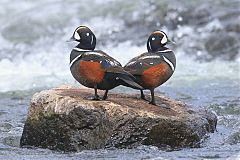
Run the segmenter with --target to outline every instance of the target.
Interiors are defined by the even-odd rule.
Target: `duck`
[[[141,97],[142,99],[146,100],[143,90],[150,90],[151,95],[151,99],[149,103],[153,105],[156,105],[156,103],[154,95],[154,90],[161,85],[167,81],[173,74],[176,68],[176,58],[174,52],[170,49],[166,47],[166,44],[170,43],[174,43],[174,42],[170,40],[165,32],[159,30],[155,30],[157,31],[152,32],[149,37],[147,41],[147,48],[148,52],[143,53],[138,56],[133,58],[124,66],[124,70],[125,70],[130,73],[136,78],[136,82],[144,88],[145,89],[140,89]]]
[[[89,27],[82,25],[77,27],[69,41],[75,41],[79,43],[72,50],[70,54],[70,65],[69,63],[71,73],[75,80],[84,86],[94,89],[94,95],[87,99],[96,100],[101,100],[101,99],[97,91],[100,90],[105,90],[104,97],[103,95],[102,100],[107,100],[108,95],[108,91],[120,85],[129,86],[135,89],[143,89],[139,84],[135,82],[135,77],[126,71],[125,71],[120,62],[119,62],[110,56],[106,53],[100,50],[95,50],[96,44],[96,36]]]

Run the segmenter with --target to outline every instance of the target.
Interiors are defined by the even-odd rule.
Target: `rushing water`
[[[0,111],[0,159],[124,159],[240,159],[240,48],[240,0],[204,0],[198,1],[178,0],[153,0],[147,1],[135,0],[131,1],[119,0],[96,0],[92,1],[76,0],[43,0],[39,1],[29,0],[0,0]],[[177,68],[172,78],[165,84],[157,89],[157,93],[166,95],[197,107],[204,107],[210,109],[216,113],[218,117],[217,132],[210,134],[208,139],[203,142],[201,148],[188,148],[174,151],[148,146],[141,146],[135,149],[117,149],[86,151],[65,154],[44,149],[27,149],[19,148],[19,142],[27,112],[29,101],[33,93],[40,90],[64,84],[78,85],[70,74],[68,63],[70,50],[75,44],[69,44],[65,41],[70,37],[74,29],[81,24],[88,25],[97,35],[97,48],[107,52],[124,64],[131,58],[146,50],[146,41],[150,32],[159,28],[164,30],[177,44],[169,47],[177,54]],[[117,87],[114,92],[134,92],[133,90],[122,87]]]

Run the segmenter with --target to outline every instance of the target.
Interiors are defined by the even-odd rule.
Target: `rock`
[[[85,97],[92,95],[94,91],[87,89],[79,89],[67,86],[38,92],[32,97],[28,113],[20,143],[21,146],[32,146],[65,151],[79,151],[89,149],[96,149],[112,147],[121,148],[131,148],[141,145],[168,146],[176,148],[181,147],[198,147],[200,143],[210,132],[214,132],[216,128],[217,118],[213,113],[203,110],[197,110],[180,102],[161,96],[156,97],[158,106],[149,105],[147,101],[140,100],[139,95],[115,94],[110,94],[108,101],[89,101]]]

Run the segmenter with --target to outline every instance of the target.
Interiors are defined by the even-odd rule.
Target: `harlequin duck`
[[[145,89],[149,89],[151,93],[151,99],[150,104],[156,105],[154,97],[154,89],[167,81],[172,75],[175,70],[176,66],[176,59],[174,54],[172,50],[168,49],[165,45],[170,42],[171,42],[163,31],[154,31],[156,32],[152,32],[148,39],[147,44],[147,46],[148,52],[142,54],[132,59],[125,65],[124,69],[132,74],[136,79],[138,83],[139,84]],[[142,89],[141,92],[141,98],[145,100],[145,97]]]
[[[100,50],[95,50],[96,42],[96,38],[94,34],[88,27],[84,26],[80,26],[74,30],[73,36],[70,39],[70,41],[76,41],[80,43],[76,47],[72,49],[70,56],[70,69],[73,76],[78,82],[85,86],[90,88],[94,88],[95,94],[92,100],[98,100],[100,99],[97,93],[97,89],[106,90],[104,95],[102,99],[104,100],[107,99],[108,90],[112,89],[119,85],[131,86],[132,88],[139,89],[143,88],[134,81],[135,77],[129,73],[125,71],[119,62],[102,51]]]

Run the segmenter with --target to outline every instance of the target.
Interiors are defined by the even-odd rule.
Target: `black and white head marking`
[[[163,32],[161,30],[160,32],[163,36],[161,40],[161,44],[166,44],[168,41],[167,35]]]
[[[166,33],[165,33],[162,31],[157,31],[153,32],[153,36],[154,35],[157,37],[157,36],[161,38],[160,41],[161,45],[165,45],[168,41],[168,37],[167,37]],[[151,40],[153,41],[157,38],[153,37],[151,37],[153,38]]]
[[[84,26],[79,26],[79,27],[75,29],[74,33],[73,38],[79,41],[80,41],[81,37],[82,36],[80,36],[78,31],[83,28],[87,28]]]
[[[80,40],[81,38],[78,32],[76,30],[74,33],[74,37],[76,40]]]
[[[77,27],[73,33],[72,38],[71,36],[70,41],[75,41],[80,43],[76,46],[78,48],[90,50],[94,50],[96,46],[96,38],[93,32],[86,26],[80,26],[78,27]]]
[[[150,42],[149,40],[148,45],[150,49],[151,50],[152,50],[151,43],[152,40],[153,41],[155,41],[155,37],[153,37],[152,37]]]
[[[167,35],[162,31],[155,31],[153,32],[152,32],[148,39],[147,44],[147,48],[149,52],[155,52],[161,50],[163,46],[164,47],[169,41]]]
[[[148,45],[150,49],[151,50],[152,50],[151,43],[149,40]]]
[[[94,38],[92,34],[91,36],[91,46],[93,43],[93,38]]]

